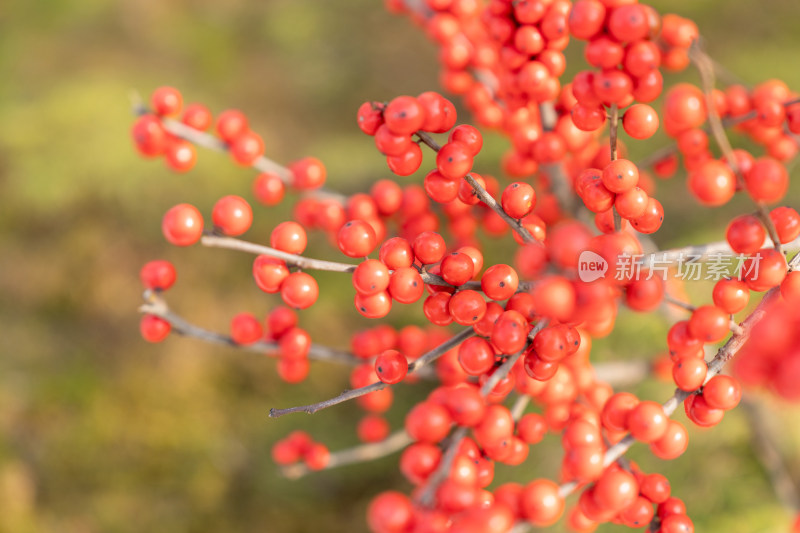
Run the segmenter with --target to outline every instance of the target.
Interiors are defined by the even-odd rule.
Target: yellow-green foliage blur
[[[267,419],[268,408],[306,403],[334,395],[347,386],[347,369],[317,364],[304,384],[288,387],[277,378],[273,359],[176,337],[152,346],[138,337],[139,267],[149,259],[174,260],[180,279],[169,295],[171,306],[198,324],[224,331],[232,314],[246,310],[262,316],[279,301],[258,291],[250,276],[251,256],[196,247],[178,250],[166,244],[159,229],[162,213],[177,202],[192,202],[208,215],[215,200],[226,193],[250,197],[251,171],[234,166],[223,155],[201,151],[196,170],[183,176],[170,173],[162,162],[137,158],[129,140],[131,91],[147,96],[157,85],[176,85],[189,101],[205,102],[215,113],[232,106],[244,110],[266,142],[267,153],[280,162],[311,154],[327,162],[330,186],[350,193],[390,174],[372,142],[355,127],[355,111],[361,102],[438,88],[435,48],[406,20],[388,15],[379,0],[196,0],[3,0],[0,4],[0,533],[365,532],[364,511],[371,494],[394,487],[408,488],[396,469],[396,455],[371,464],[322,473],[294,482],[281,479],[270,459],[270,445],[294,428],[303,428],[335,450],[355,444],[356,405],[342,405],[319,414]],[[699,532],[785,531],[789,523],[750,447],[746,417],[735,411],[710,432],[690,428],[690,452],[669,464],[653,459],[641,445],[629,454],[646,468],[669,474],[676,494],[686,500]],[[659,1],[654,4],[698,20],[710,53],[749,83],[777,75],[799,90],[800,4],[795,0]],[[681,177],[660,185],[667,219],[657,242],[669,246],[720,239],[729,213],[748,209],[745,202],[712,212],[688,202]],[[335,276],[319,275],[323,297],[300,319],[317,341],[346,348],[346,332],[368,324],[352,309],[352,289]],[[618,332],[595,345],[598,360],[655,357],[664,347],[665,321],[622,313]],[[765,399],[776,414],[781,447],[796,478],[800,478],[799,410]],[[498,468],[498,478],[524,481],[538,475],[556,476],[557,438],[537,447],[523,468]],[[258,209],[248,239],[264,242],[273,226],[289,216],[287,209]],[[409,405],[426,392],[420,385],[399,388],[389,420],[398,428]],[[494,173],[505,141],[491,136],[479,170]],[[648,382],[635,389],[648,399],[663,400],[672,393],[668,384]],[[422,323],[418,305],[391,314],[395,324]],[[669,142],[661,137],[631,147],[636,156]],[[315,235],[310,249],[333,258],[323,236]],[[708,302],[708,286],[693,287],[696,302]],[[797,207],[797,186],[789,200]]]

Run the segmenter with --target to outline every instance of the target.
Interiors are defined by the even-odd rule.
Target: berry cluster
[[[175,269],[166,261],[151,261],[140,272],[146,290],[142,335],[151,342],[163,341],[171,331],[278,354],[278,375],[289,384],[306,379],[313,359],[351,363],[350,391],[315,404],[271,411],[271,416],[317,411],[353,398],[366,413],[355,430],[361,445],[340,455],[298,431],[273,446],[274,461],[292,473],[335,467],[360,454],[371,459],[403,448],[398,469],[414,488],[409,496],[393,490],[379,494],[368,507],[367,522],[374,533],[503,533],[524,522],[537,528],[553,524],[564,515],[571,530],[585,533],[608,521],[665,533],[692,532],[694,525],[663,474],[645,472],[622,456],[633,443],[645,443],[656,458],[676,459],[688,448],[688,430],[670,416],[683,403],[688,420],[701,428],[715,425],[742,400],[742,385],[766,385],[785,398],[798,401],[800,278],[798,257],[787,261],[785,246],[800,238],[800,214],[790,206],[771,206],[786,197],[790,179],[785,163],[799,151],[792,134],[800,132],[800,104],[785,83],[772,79],[751,89],[736,85],[717,90],[710,60],[700,48],[696,24],[632,0],[387,0],[388,9],[411,16],[438,46],[444,90],[461,96],[479,126],[501,133],[510,143],[501,165],[508,182],[472,171],[485,142],[478,127],[458,123],[455,104],[435,91],[363,103],[355,119],[397,176],[413,176],[422,166],[424,148],[436,152],[435,167],[417,179],[379,179],[367,192],[345,195],[321,189],[327,178],[324,164],[311,157],[283,166],[265,157],[263,143],[240,111],[222,112],[211,135],[211,112],[197,103],[182,110],[182,96],[174,88],[158,88],[132,128],[135,146],[146,158],[164,154],[170,168],[185,172],[195,163],[194,144],[229,153],[236,163],[258,170],[251,192],[258,203],[271,207],[289,199],[287,187],[295,193],[292,218],[273,227],[268,246],[236,239],[250,230],[255,213],[246,199],[231,194],[215,202],[209,229],[197,207],[178,203],[162,219],[163,235],[171,244],[231,248],[256,255],[251,272],[258,288],[283,300],[263,321],[248,311],[234,316],[227,335],[213,334],[189,324],[168,309],[162,295],[175,282]],[[688,192],[703,207],[723,206],[737,195],[750,197],[754,209],[731,220],[723,242],[701,248],[743,254],[741,267],[715,282],[708,305],[694,306],[675,297],[685,292],[672,267],[664,280],[644,263],[637,277],[616,278],[625,258],[640,257],[665,220],[648,168],[658,176],[666,179],[684,167]],[[592,340],[612,333],[622,307],[641,313],[663,312],[666,302],[689,312],[668,329],[666,368],[677,389],[664,405],[612,387],[611,379],[600,379],[591,358]],[[351,278],[355,311],[370,320],[388,317],[394,303],[417,306],[427,329],[414,325],[398,329],[387,323],[352,333],[349,353],[312,343],[312,333],[298,326],[299,315],[321,297],[313,270],[336,271]],[[521,465],[548,433],[560,436],[563,451],[559,482],[543,479],[493,486],[495,464]],[[393,406],[395,385],[431,380],[430,393],[406,413],[404,427],[393,435],[384,414]],[[627,158],[619,129],[636,141],[650,139],[661,126],[675,144],[638,163]],[[346,262],[321,260],[306,256],[310,232],[322,232]],[[583,41],[587,67],[562,86],[570,38]],[[665,87],[664,72],[684,70],[692,62],[699,68],[704,87],[683,83]],[[730,126],[747,135],[766,155],[731,148],[724,130]],[[605,276],[586,282],[580,275],[586,253],[605,262]],[[485,241],[510,236],[509,261],[486,254]],[[753,312],[738,323],[735,316],[752,308],[751,293],[765,293]],[[719,372],[739,352],[733,378]],[[665,92],[661,114],[649,105]],[[566,497],[581,492],[568,511]],[[713,345],[728,340],[712,358]]]
[[[306,433],[302,431],[294,431],[285,438],[277,442],[272,449],[272,456],[274,461],[280,465],[290,465],[298,462],[303,461],[308,468],[312,470],[320,470],[325,468],[328,464],[330,460],[330,453],[328,449],[324,444],[313,441],[311,437]]]

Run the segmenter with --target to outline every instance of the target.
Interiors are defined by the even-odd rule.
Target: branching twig
[[[610,156],[611,161],[614,161],[618,159],[618,141],[619,111],[618,105],[615,103],[611,105],[609,121],[609,134]],[[615,206],[612,206],[612,210],[614,227],[615,232],[620,232],[622,225],[622,220]]]
[[[464,179],[469,183],[478,198],[491,209],[497,213],[513,230],[517,232],[526,243],[533,243],[538,242],[522,224],[517,220],[511,217],[505,212],[500,204],[496,200],[471,174],[467,174]],[[421,141],[437,153],[441,148],[439,145],[430,135],[423,131],[419,131],[415,133]]]
[[[144,293],[145,303],[139,307],[139,312],[157,316],[170,323],[172,327],[172,331],[180,335],[196,339],[213,344],[218,344],[263,354],[268,353],[276,353],[280,350],[276,341],[260,341],[249,345],[238,344],[229,336],[204,329],[189,322],[182,317],[170,310],[165,300],[155,292],[149,290]],[[313,360],[334,362],[355,365],[363,363],[363,360],[356,357],[350,353],[312,343],[308,357]]]
[[[388,436],[385,440],[374,443],[368,443],[331,453],[330,458],[325,470],[362,462],[370,461],[381,458],[401,450],[414,441],[403,429]],[[309,469],[303,462],[282,467],[281,474],[290,479],[296,479],[317,471]]]
[[[270,418],[277,418],[292,413],[302,412],[312,414],[322,410],[385,388],[390,385],[379,381],[366,386],[346,391],[333,398],[312,404],[281,409],[271,408],[269,414]],[[456,347],[467,338],[474,335],[474,330],[470,327],[453,336],[409,365],[409,373],[417,371],[436,360],[449,350]]]
[[[780,289],[776,287],[769,290],[755,309],[740,325],[740,330],[732,335],[726,343],[718,351],[714,358],[709,362],[708,369],[704,384],[708,382],[712,377],[720,373],[724,367],[738,352],[747,341],[753,329],[766,315],[769,305],[780,297]],[[633,436],[629,434],[606,451],[604,458],[604,465],[608,466],[621,457],[635,442]],[[674,395],[662,405],[666,416],[672,415],[684,400],[694,393],[676,389]],[[564,497],[575,491],[579,487],[575,481],[560,486],[560,494]],[[800,254],[797,254],[790,263],[790,267],[797,267],[800,263]]]
[[[177,120],[166,117],[160,117],[160,121],[166,131],[195,145],[211,150],[221,152],[229,152],[229,147],[224,141],[213,135],[193,128]],[[288,186],[292,180],[292,173],[288,168],[262,155],[255,160],[251,166],[260,172],[267,172],[277,175]],[[346,196],[327,189],[321,188],[313,191],[313,194],[334,198],[343,204],[347,200]],[[150,113],[138,95],[133,95],[132,100],[133,111],[135,115],[142,115]]]
[[[434,495],[439,485],[447,478],[458,451],[461,442],[466,435],[468,428],[460,427],[451,435],[444,453],[436,470],[431,474],[419,496],[419,502],[425,506],[430,506],[433,502]],[[522,355],[531,341],[527,340],[526,347],[511,356],[496,369],[489,379],[481,386],[480,393],[485,397],[505,378]],[[548,324],[548,320],[541,320],[534,327],[529,334],[529,340]]]
[[[709,124],[711,132],[724,156],[727,163],[733,170],[741,187],[745,189],[745,178],[726,133],[725,128],[717,112],[714,102],[713,91],[715,87],[715,70],[713,60],[703,51],[699,41],[695,40],[689,50],[690,57],[695,64],[701,77],[705,96]],[[766,206],[764,202],[755,200],[759,217],[766,228],[776,250],[782,252],[781,245],[778,238],[777,233]]]
[[[285,252],[269,247],[230,237],[215,235],[204,235],[201,239],[201,244],[208,247],[222,248],[278,258],[293,266],[303,269],[347,273],[352,273],[358,265],[310,258]],[[420,274],[424,283],[431,285],[444,286],[452,286],[439,276],[423,270]],[[465,289],[481,290],[480,282],[472,281],[458,287]]]
[[[741,403],[751,428],[750,434],[752,446],[756,456],[761,463],[769,478],[776,495],[784,508],[794,513],[800,512],[800,492],[787,467],[775,442],[776,433],[769,423],[769,412],[760,405],[757,400],[744,396]]]

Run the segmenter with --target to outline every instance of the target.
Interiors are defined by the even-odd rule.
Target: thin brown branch
[[[744,176],[726,133],[725,128],[714,104],[713,91],[715,87],[715,70],[713,61],[703,50],[699,41],[695,40],[689,50],[690,57],[696,66],[701,77],[706,103],[709,125],[713,136],[724,156],[728,165],[732,168],[737,177],[740,186],[746,190]],[[781,245],[778,238],[777,233],[766,206],[764,202],[754,200],[757,207],[759,217],[766,228],[776,250],[782,252]]]
[[[138,308],[139,312],[157,316],[170,323],[172,327],[172,332],[186,337],[193,338],[209,343],[217,344],[262,354],[267,353],[276,353],[280,350],[276,341],[261,341],[246,345],[236,343],[230,336],[204,329],[189,322],[179,315],[170,310],[166,302],[160,295],[148,289],[144,294],[145,303]],[[313,342],[308,355],[309,359],[347,364],[352,366],[363,363],[363,360],[356,357],[350,353],[317,344]]]
[[[471,174],[467,174],[464,179],[469,183],[478,198],[491,209],[497,213],[513,230],[517,232],[526,243],[531,243],[538,242],[522,224],[517,220],[508,215],[497,201]],[[419,131],[415,133],[420,140],[434,151],[437,152],[441,149],[440,145],[427,133],[423,131]]]
[[[208,247],[228,249],[260,255],[265,255],[283,260],[289,265],[298,267],[302,269],[348,273],[353,273],[358,265],[317,259],[291,254],[269,247],[230,237],[226,237],[212,234],[206,234],[201,239],[201,244]],[[444,286],[451,286],[440,276],[424,271],[420,273],[424,283],[431,285]],[[480,282],[468,282],[458,288],[481,290]]]
[[[694,312],[697,309],[696,306],[678,299],[674,298],[670,295],[665,293],[663,297],[664,302],[671,305],[684,309],[690,312]],[[732,319],[729,324],[729,329],[735,333],[740,331],[740,326],[735,322]]]
[[[312,404],[279,409],[271,408],[269,414],[269,418],[277,418],[288,414],[301,412],[312,414],[322,410],[385,388],[391,385],[379,381],[366,386],[346,391],[336,397]],[[466,339],[474,335],[474,331],[471,327],[463,330],[435,348],[431,350],[409,365],[409,373],[416,372],[433,362]]]
[[[329,461],[324,470],[375,460],[398,452],[414,441],[403,429],[388,436],[385,440],[374,443],[368,443],[331,453]],[[296,479],[318,471],[308,468],[303,462],[282,467],[281,471],[282,475],[290,479]]]
[[[611,162],[618,159],[618,137],[619,115],[619,110],[618,105],[615,103],[611,105],[609,121],[609,133],[610,155]],[[614,205],[612,207],[613,221],[615,233],[621,231],[622,225],[622,220]]]
[[[668,304],[681,308],[690,312],[694,312],[697,308],[691,304],[675,298],[670,295],[666,293],[663,296],[663,301]]]
[[[636,262],[643,269],[652,269],[657,265],[675,265],[691,261],[699,262],[708,259],[709,257],[724,256],[735,256],[738,254],[731,249],[727,241],[718,241],[710,243],[683,247],[660,251],[635,257]],[[800,237],[793,241],[784,245],[784,249],[791,250],[796,250],[800,249]],[[772,245],[773,241],[769,240],[765,245]]]
[[[421,356],[409,365],[409,373],[418,371],[422,368],[434,362],[445,353],[450,350],[459,346],[465,340],[475,335],[473,327],[468,327],[463,330],[432,350]]]
[[[315,259],[288,253],[269,247],[229,237],[214,235],[204,235],[201,239],[201,245],[214,248],[222,248],[260,255],[265,255],[283,260],[289,265],[296,266],[303,269],[349,273],[353,273],[358,265]]]
[[[618,135],[619,113],[618,105],[615,103],[610,107],[609,124],[609,135],[610,157],[611,161],[618,159]]]
[[[767,292],[760,303],[753,311],[740,325],[739,331],[734,333],[725,344],[718,351],[714,358],[709,362],[708,369],[704,384],[708,382],[712,377],[720,373],[724,367],[738,352],[747,341],[753,329],[765,316],[770,305],[781,296],[779,287],[775,287]],[[604,465],[608,466],[616,461],[636,442],[633,436],[629,434],[606,451],[604,458]],[[666,415],[671,416],[685,399],[696,392],[676,389],[674,395],[662,404]],[[575,491],[579,485],[574,482],[561,484],[559,493],[564,497]],[[800,254],[797,254],[790,263],[790,267],[797,267],[800,263]]]
[[[777,434],[770,419],[771,415],[769,409],[767,409],[756,399],[744,396],[741,403],[751,429],[750,433],[752,447],[755,455],[763,467],[782,506],[793,513],[800,512],[800,492],[787,467],[780,451],[775,442]]]
[[[216,136],[191,127],[180,121],[166,117],[159,117],[164,129],[168,132],[193,144],[209,150],[220,152],[229,152],[229,145]],[[262,155],[255,160],[251,166],[260,172],[267,172],[277,175],[288,186],[292,180],[292,173],[288,168]],[[133,95],[132,100],[133,111],[136,116],[152,113],[144,104],[138,95]],[[344,203],[347,199],[345,195],[323,188],[312,191],[314,195],[332,198]]]
[[[429,506],[433,503],[435,493],[439,485],[447,478],[458,451],[461,442],[469,429],[465,427],[459,427],[450,437],[444,453],[436,470],[431,474],[419,496],[419,502],[424,506]],[[532,338],[548,324],[548,320],[541,320],[534,327],[529,334],[525,348],[512,355],[498,367],[489,379],[481,386],[480,393],[485,397],[505,378],[525,351]]]
[[[531,400],[530,396],[524,395],[519,395],[515,401],[510,409],[511,414],[513,419],[517,421],[522,417]]]

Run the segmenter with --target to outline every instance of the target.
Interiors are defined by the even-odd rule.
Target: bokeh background
[[[390,174],[371,143],[354,125],[355,110],[361,102],[436,88],[435,48],[407,20],[387,14],[378,0],[194,0],[4,0],[0,6],[0,443],[0,532],[127,533],[366,531],[363,513],[371,494],[404,485],[393,458],[291,481],[281,479],[269,456],[272,443],[299,427],[338,450],[356,443],[357,406],[343,405],[316,415],[267,419],[268,408],[306,403],[334,395],[346,386],[347,369],[318,364],[305,384],[282,385],[269,358],[175,337],[150,346],[138,337],[139,267],[147,260],[166,257],[177,265],[180,280],[169,296],[172,307],[200,325],[223,331],[238,310],[264,314],[278,301],[259,292],[249,276],[251,258],[232,252],[168,247],[159,230],[163,212],[178,202],[193,202],[206,213],[223,194],[248,195],[253,172],[233,166],[224,155],[201,152],[195,172],[173,175],[161,162],[138,159],[130,143],[130,94],[169,84],[180,88],[188,101],[204,101],[215,113],[232,106],[244,110],[265,140],[268,154],[280,162],[311,154],[327,162],[330,186],[352,192]],[[675,493],[686,500],[698,531],[787,531],[790,516],[778,503],[751,446],[746,416],[736,410],[711,432],[690,428],[690,452],[666,465],[638,446],[629,454],[648,470],[659,469],[670,475]],[[776,76],[799,89],[800,5],[796,0],[660,0],[652,4],[698,20],[712,56],[749,83]],[[678,180],[659,184],[669,223],[656,239],[663,247],[718,240],[730,212],[703,210],[685,200],[684,184]],[[317,341],[346,348],[344,332],[368,325],[351,307],[352,290],[338,278],[320,275],[323,299],[300,319]],[[595,345],[598,360],[654,356],[664,349],[667,324],[657,317],[634,321],[623,312],[617,333]],[[800,478],[800,410],[756,393],[774,420],[790,472]],[[524,469],[498,469],[498,478],[523,480],[554,473],[557,438],[535,449]],[[258,208],[250,240],[263,241],[287,211]],[[400,393],[388,419],[398,428],[409,404],[426,393],[424,386],[410,386]],[[490,138],[482,165],[492,173],[505,146],[500,138]],[[648,381],[635,390],[658,401],[672,394],[668,384]],[[421,323],[417,307],[390,314],[395,324]],[[634,148],[641,154],[668,141],[661,138]],[[315,236],[311,248],[330,255],[321,236]],[[797,206],[797,187],[789,201]]]

